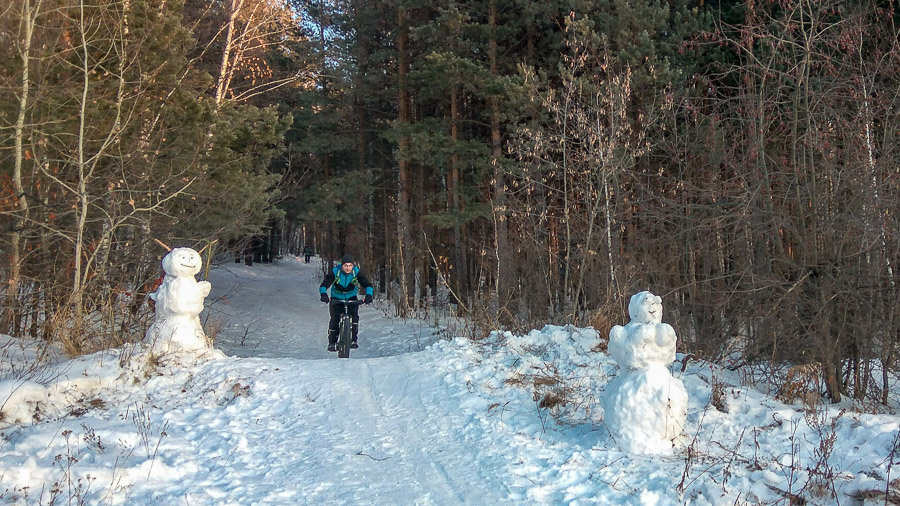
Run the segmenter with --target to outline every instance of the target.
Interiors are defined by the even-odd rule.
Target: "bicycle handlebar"
[[[330,298],[329,300],[329,304],[337,304],[350,306],[353,305],[360,305],[365,303],[361,300],[344,300],[340,299]]]

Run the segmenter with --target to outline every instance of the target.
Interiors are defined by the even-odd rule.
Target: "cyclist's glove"
[[[368,295],[365,295],[364,303],[367,304],[369,304],[373,302],[373,299],[372,295],[366,294]]]
[[[321,301],[324,303],[329,303],[329,298],[327,294],[326,293],[322,293],[320,297]]]

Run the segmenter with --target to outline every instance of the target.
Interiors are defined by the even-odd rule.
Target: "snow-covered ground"
[[[167,356],[160,361],[136,349],[114,350],[69,361],[51,356],[52,363],[23,377],[23,363],[35,356],[28,343],[5,337],[0,344],[0,502],[22,504],[53,503],[195,505],[300,504],[788,504],[795,495],[813,504],[896,504],[900,493],[889,485],[897,477],[898,416],[826,409],[804,411],[803,405],[785,405],[742,383],[740,375],[696,361],[672,364],[690,396],[684,446],[669,457],[621,453],[605,428],[599,400],[617,366],[606,354],[592,350],[601,339],[593,329],[548,326],[525,335],[496,333],[482,343],[439,339],[440,332],[423,323],[390,319],[378,305],[361,308],[360,349],[345,361],[324,350],[328,308],[317,300],[321,266],[288,259],[274,265],[223,264],[212,271],[207,328],[221,326],[216,345],[225,354]]]
[[[274,265],[260,263],[250,267],[234,263],[224,263],[211,270],[209,278],[213,288],[208,300],[209,311],[201,317],[206,323],[206,328],[223,328],[216,338],[216,346],[230,356],[269,358],[332,359],[335,355],[326,350],[329,314],[327,305],[320,301],[318,287],[324,276],[320,261],[315,256],[309,265],[290,257]],[[361,338],[366,345],[353,352],[353,358],[368,358],[393,356],[412,351],[421,351],[438,339],[438,330],[421,321],[401,321],[384,317],[389,312],[378,303],[368,306],[360,306]]]

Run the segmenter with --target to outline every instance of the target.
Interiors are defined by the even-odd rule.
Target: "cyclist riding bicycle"
[[[340,301],[359,301],[357,295],[360,286],[365,290],[364,304],[370,304],[373,299],[373,285],[355,263],[354,258],[350,255],[346,255],[340,259],[341,265],[335,267],[327,273],[319,289],[322,302],[329,304],[330,300],[327,291],[331,289],[331,298]],[[327,349],[332,352],[336,351],[336,345],[338,337],[340,316],[344,308],[337,304],[330,304],[330,317]],[[353,305],[348,308],[352,316],[352,340],[350,348],[354,349],[358,348],[358,305]]]

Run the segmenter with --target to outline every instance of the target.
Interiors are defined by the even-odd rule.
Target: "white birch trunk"
[[[23,34],[22,47],[20,55],[22,62],[22,79],[14,137],[15,146],[13,176],[12,180],[16,196],[16,204],[20,214],[14,225],[11,240],[11,254],[10,277],[7,288],[7,302],[6,307],[8,312],[3,319],[3,330],[8,331],[13,321],[21,274],[21,252],[22,242],[21,229],[28,213],[28,203],[26,198],[22,173],[24,161],[24,129],[31,85],[30,78],[30,69],[31,49],[35,23],[40,11],[41,0],[38,0],[32,9],[31,0],[24,0],[22,11]]]

